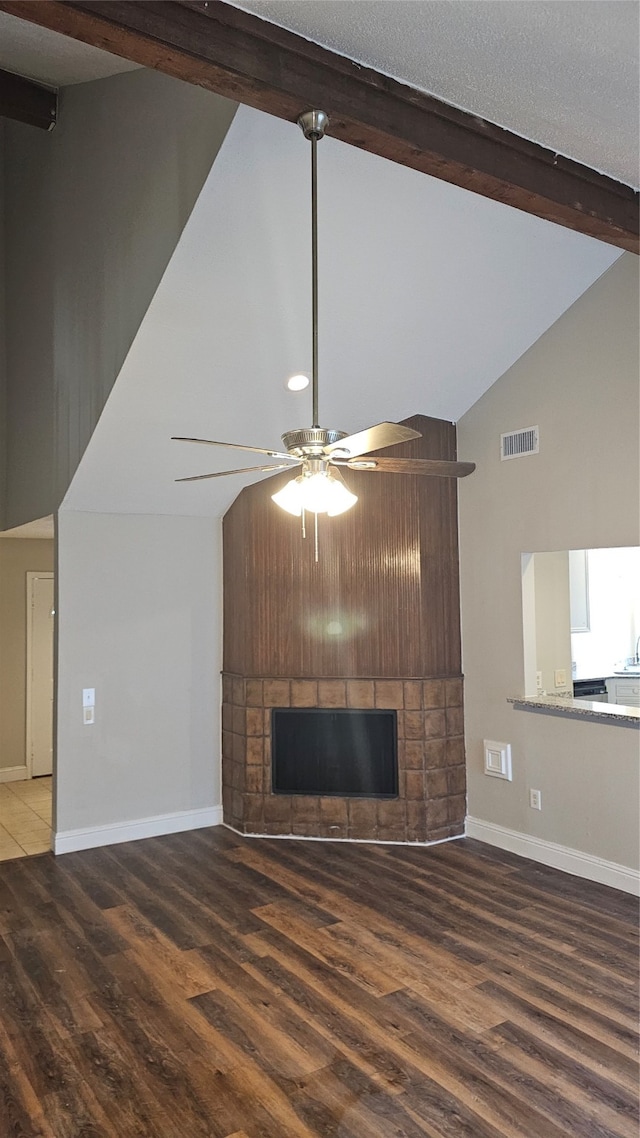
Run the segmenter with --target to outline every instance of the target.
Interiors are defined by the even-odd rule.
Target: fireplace
[[[459,615],[456,483],[452,479],[408,477],[348,470],[348,483],[359,499],[355,509],[335,518],[319,517],[320,558],[316,563],[312,541],[302,539],[299,522],[274,507],[271,497],[289,472],[246,487],[237,497],[223,522],[224,562],[223,779],[224,821],[243,834],[413,842],[445,839],[463,833],[466,804],[466,791]],[[381,783],[362,779],[338,781],[356,755],[342,751],[334,735],[325,744],[325,756],[315,752],[303,782],[298,767],[306,746],[295,738],[283,768],[273,748],[316,713],[324,723],[346,723],[358,712],[362,723],[394,724],[392,744],[382,749],[388,763],[395,743],[395,756]],[[384,452],[399,457],[456,459],[455,425],[418,415],[404,421],[423,437]]]
[[[272,712],[272,790],[274,794],[300,794],[326,796],[394,798],[398,792],[397,751],[397,714],[395,710],[317,709],[274,708]]]
[[[277,678],[245,677],[227,674],[223,675],[223,801],[225,821],[240,833],[390,841],[429,841],[462,834],[465,814],[465,767],[461,676],[423,680]],[[397,727],[397,796],[392,798],[310,793],[273,793],[272,742],[273,709],[395,710]]]

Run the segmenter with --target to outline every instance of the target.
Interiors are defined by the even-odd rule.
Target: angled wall
[[[60,504],[128,350],[233,117],[237,104],[157,73],[142,70],[68,88],[61,93],[59,124],[50,134],[13,122],[5,125],[6,174],[5,180],[7,424],[6,437],[6,529],[49,514]]]

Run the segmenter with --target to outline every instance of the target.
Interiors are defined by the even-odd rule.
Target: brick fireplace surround
[[[241,833],[410,842],[432,841],[463,834],[465,810],[465,766],[461,677],[422,680],[354,679],[256,679],[224,674],[223,679],[223,801],[225,822]],[[396,709],[398,713],[398,798],[390,799],[272,794],[271,789],[271,711],[273,707],[366,708]]]

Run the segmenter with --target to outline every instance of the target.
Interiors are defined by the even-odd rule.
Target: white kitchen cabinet
[[[608,699],[608,703],[633,707],[640,707],[640,676],[632,677],[611,677],[606,680],[606,684]]]

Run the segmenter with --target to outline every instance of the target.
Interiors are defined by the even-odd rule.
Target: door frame
[[[55,581],[55,573],[51,571],[26,571],[26,641],[25,650],[26,672],[26,727],[25,734],[26,752],[25,756],[26,774],[26,779],[32,778],[32,692],[32,673],[31,664],[32,660],[33,608],[32,604],[34,583],[35,579],[49,579]],[[55,623],[54,625],[54,655],[55,653]],[[54,659],[54,673],[55,671],[55,657]],[[55,679],[54,681],[54,694],[55,692]],[[52,733],[54,728],[52,722]]]

